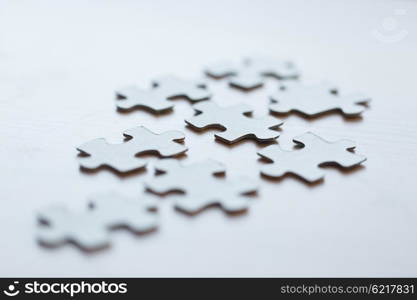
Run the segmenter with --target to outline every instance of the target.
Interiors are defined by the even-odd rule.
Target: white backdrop
[[[0,276],[417,276],[417,206],[415,192],[417,161],[416,81],[417,59],[417,3],[413,1],[85,1],[0,1],[0,167]],[[337,115],[310,121],[294,116],[287,118],[279,142],[288,149],[292,137],[309,129],[329,139],[349,138],[358,142],[357,152],[369,158],[362,169],[349,173],[327,168],[325,184],[311,187],[291,178],[278,182],[261,181],[261,189],[248,215],[230,218],[214,208],[192,219],[174,211],[169,198],[162,199],[160,209],[161,226],[159,232],[140,238],[123,232],[113,234],[114,245],[110,250],[89,256],[72,247],[50,250],[41,247],[35,242],[36,226],[35,212],[42,206],[59,202],[75,209],[83,208],[87,195],[111,189],[133,196],[139,194],[141,183],[150,173],[122,179],[108,172],[92,174],[79,173],[75,147],[92,138],[105,137],[114,142],[120,141],[122,130],[138,125],[146,125],[156,131],[177,128],[187,133],[186,144],[191,148],[185,161],[191,162],[210,157],[226,163],[231,176],[242,174],[258,180],[257,144],[249,142],[231,148],[214,142],[212,132],[198,134],[184,128],[183,118],[193,114],[190,104],[179,100],[173,115],[157,118],[143,112],[119,115],[113,103],[115,88],[131,83],[147,84],[154,76],[170,73],[187,78],[200,77],[203,65],[222,59],[237,59],[252,53],[292,59],[302,68],[304,78],[314,80],[329,79],[347,92],[361,91],[372,96],[373,102],[361,121],[350,122]],[[217,103],[230,104],[242,101],[252,105],[259,116],[266,113],[267,96],[277,87],[272,79],[265,88],[248,94],[229,89],[224,82],[210,82]]]

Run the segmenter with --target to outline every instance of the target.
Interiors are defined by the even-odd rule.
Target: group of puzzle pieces
[[[185,135],[179,131],[168,131],[157,134],[144,127],[140,126],[124,131],[125,141],[119,144],[109,144],[102,138],[91,140],[78,147],[80,154],[80,166],[82,170],[95,171],[106,168],[118,174],[126,174],[146,168],[147,160],[139,155],[148,154],[156,155],[160,158],[154,166],[158,174],[145,183],[145,189],[158,195],[164,195],[171,192],[180,192],[172,196],[177,210],[190,214],[196,214],[209,207],[216,206],[228,213],[237,213],[247,210],[251,200],[248,196],[258,190],[257,184],[246,178],[225,179],[214,176],[227,173],[222,163],[210,160],[184,165],[176,159],[188,150],[184,143]],[[192,103],[197,115],[184,121],[190,129],[217,128],[224,130],[214,136],[222,142],[232,144],[244,139],[253,139],[258,142],[273,142],[280,136],[276,130],[283,123],[272,116],[251,118],[252,108],[244,104],[222,107],[209,100],[212,95],[205,83],[184,81],[173,77],[163,77],[153,82],[150,90],[143,90],[136,87],[127,87],[117,91],[117,108],[121,110],[144,109],[152,113],[160,113],[173,110],[173,99],[185,98]],[[50,207],[40,212],[38,218],[42,221],[37,239],[46,246],[57,246],[69,242],[73,243],[86,250],[102,249],[110,244],[109,232],[116,228],[126,228],[137,233],[145,233],[157,229],[156,204],[144,191],[139,199],[130,199],[114,193],[98,195],[92,198],[86,210],[81,213],[74,213],[63,207]],[[263,85],[268,76],[280,80],[276,93],[270,97],[271,103],[269,108],[272,113],[284,113],[297,112],[310,117],[338,111],[347,116],[358,116],[364,111],[364,105],[369,101],[368,97],[358,94],[339,96],[336,89],[331,84],[325,83],[314,86],[305,86],[296,80],[301,75],[293,63],[251,58],[240,64],[222,63],[208,67],[205,71],[208,76],[218,79],[226,78],[231,86],[248,92]],[[309,182],[318,182],[324,178],[322,166],[328,164],[338,165],[343,168],[353,168],[367,159],[352,152],[356,144],[350,140],[328,141],[310,132],[292,139],[299,149],[291,151],[284,150],[277,144],[269,145],[258,152],[259,156],[270,162],[260,167],[259,173],[265,177],[282,178],[289,173]]]

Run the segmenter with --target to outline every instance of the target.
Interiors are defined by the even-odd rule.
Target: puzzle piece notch
[[[207,89],[207,85],[201,81],[188,81],[184,80],[171,76],[163,76],[153,81],[153,88],[158,89],[165,94],[166,98],[170,99],[174,99],[180,97],[184,98],[188,100],[193,103],[205,100],[207,100],[212,96],[211,92]]]
[[[338,111],[348,117],[352,117],[359,116],[365,109],[365,105],[372,100],[363,94],[357,93],[340,96],[335,86],[327,82],[311,86],[292,82],[294,83],[281,84],[279,91],[270,97],[272,104],[270,104],[269,108],[272,113],[285,114],[292,112],[297,112],[309,117],[315,117],[334,111]]]
[[[185,137],[183,133],[179,131],[167,131],[160,134],[154,133],[143,126],[139,126],[125,131],[124,136],[131,138],[120,144],[108,144],[103,138],[95,139],[85,143],[77,148],[84,156],[80,158],[80,165],[82,169],[93,170],[97,170],[102,167],[106,167],[116,172],[121,174],[130,172],[144,168],[147,164],[147,160],[136,156],[142,154],[157,154],[162,157],[172,157],[180,155],[184,153],[188,150],[184,145],[179,144]]]
[[[196,214],[211,206],[218,206],[226,212],[231,213],[241,212],[247,210],[249,205],[249,200],[245,195],[256,191],[257,187],[254,183],[245,178],[241,178],[233,180],[227,180],[214,177],[215,174],[225,173],[225,167],[221,164],[217,162],[209,160],[184,166],[177,161],[171,159],[167,159],[156,162],[155,169],[164,173],[147,182],[146,185],[148,190],[160,195],[175,191],[184,193],[175,197],[175,207],[181,211],[190,214]]]
[[[277,79],[296,79],[300,76],[300,72],[294,63],[290,61],[286,60],[279,60],[263,57],[256,57],[252,58],[247,58],[244,63],[251,69],[257,70],[262,76],[266,76],[273,77]]]
[[[129,111],[135,109],[143,109],[148,111],[154,114],[163,113],[167,112],[173,109],[174,105],[165,97],[156,90],[158,89],[143,90],[135,86],[128,86],[123,88],[116,91],[117,98],[116,105],[118,110],[123,111]]]
[[[198,114],[184,121],[192,128],[198,130],[202,130],[212,128],[219,129],[224,131],[215,134],[216,138],[228,144],[232,144],[244,139],[252,138],[259,142],[272,142],[280,135],[276,130],[284,123],[270,116],[268,116],[261,118],[253,118],[248,116],[253,110],[249,105],[242,104],[226,107],[221,107],[213,102],[204,102],[194,105],[193,107]]]
[[[355,142],[348,140],[341,140],[334,142],[329,142],[310,132],[306,133],[293,139],[294,143],[304,147],[300,149],[291,151],[284,150],[277,145],[272,145],[265,148],[258,152],[258,155],[273,163],[269,164],[261,168],[261,174],[268,177],[275,178],[280,178],[287,174],[292,174],[300,177],[308,182],[316,182],[324,178],[324,171],[319,167],[328,164],[336,164],[344,168],[350,168],[358,165],[365,161],[365,157],[356,154],[347,150],[353,150],[355,147]]]
[[[206,88],[206,84],[199,82],[195,82],[183,80],[172,76],[164,76],[157,79],[152,82],[152,88],[148,90],[143,90],[137,87],[131,86],[123,88],[115,92],[119,99],[116,101],[117,109],[124,111],[140,108],[146,109],[154,113],[163,113],[173,109],[173,104],[170,100],[178,98],[184,98],[192,102],[196,102],[206,100],[211,97],[211,93]]]
[[[68,243],[72,243],[86,251],[95,251],[106,247],[110,245],[110,231],[116,228],[122,227],[126,228],[135,233],[144,233],[156,229],[157,225],[157,218],[155,214],[150,211],[155,208],[157,204],[149,199],[134,200],[115,193],[97,195],[90,200],[90,205],[88,209],[80,213],[76,213],[69,210],[62,206],[52,206],[42,211],[38,214],[38,219],[44,223],[39,229],[38,238],[41,244],[53,247],[57,247]]]
[[[259,57],[255,58],[247,59],[241,64],[234,63],[225,61],[214,64],[205,69],[205,73],[209,76],[218,79],[229,78],[229,85],[247,91],[260,87],[264,84],[265,77],[273,77],[279,79],[295,79],[299,77],[299,72],[294,64],[288,61],[281,61]]]

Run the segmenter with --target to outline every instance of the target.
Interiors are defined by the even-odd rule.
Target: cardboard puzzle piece
[[[268,116],[261,118],[253,118],[247,115],[253,111],[249,105],[242,104],[226,107],[221,107],[213,102],[205,102],[194,105],[193,107],[198,114],[195,116],[184,121],[192,128],[198,130],[203,130],[209,128],[214,128],[224,130],[224,131],[214,134],[216,138],[228,144],[232,144],[244,139],[254,139],[259,142],[272,142],[280,135],[276,130],[284,123],[275,118]]]
[[[156,208],[156,202],[150,199],[131,199],[112,192],[110,193],[97,195],[91,198],[88,208],[84,211],[78,213],[68,210],[62,206],[51,206],[38,213],[38,218],[43,224],[39,226],[38,235],[38,241],[42,244],[51,247],[56,247],[71,243],[86,251],[92,251],[101,249],[110,245],[110,231],[117,228],[125,228],[135,233],[144,233],[152,231],[157,228],[158,220],[155,212],[151,212]]]
[[[134,86],[126,87],[116,91],[117,99],[116,104],[117,108],[122,111],[127,111],[139,108],[147,110],[153,113],[162,113],[173,109],[173,104],[170,100],[177,98],[184,98],[192,102],[196,102],[209,99],[211,97],[211,93],[206,88],[205,83],[187,81],[171,76],[165,76],[153,81],[152,88],[147,90],[144,90]]]
[[[157,176],[146,183],[147,189],[157,194],[161,195],[175,191],[184,193],[175,197],[175,207],[181,211],[190,214],[195,214],[200,212],[206,208],[217,205],[227,213],[241,212],[248,209],[250,199],[244,195],[256,192],[258,186],[248,179],[242,178],[234,180],[226,180],[222,178],[217,178],[213,175],[226,173],[225,167],[220,163],[210,160],[184,166],[177,161],[172,159],[165,159],[157,162],[155,166],[156,170],[165,174]]]
[[[273,77],[279,79],[295,79],[299,77],[300,73],[299,71],[293,63],[289,61],[281,61],[263,57],[256,57],[254,58],[246,59],[243,63],[239,64],[225,61],[214,64],[205,69],[205,73],[209,76],[218,79],[228,78],[230,86],[238,88],[247,91],[260,87],[264,84],[265,77]]]
[[[288,151],[281,149],[279,145],[272,145],[265,148],[257,153],[262,157],[273,163],[265,165],[261,169],[261,174],[268,177],[279,178],[287,174],[292,174],[300,177],[308,182],[316,182],[324,178],[324,170],[319,167],[328,164],[336,164],[343,168],[350,168],[359,165],[367,159],[363,156],[359,155],[347,150],[353,150],[355,147],[355,142],[348,140],[341,140],[334,142],[330,142],[310,132],[306,133],[293,139],[294,143],[304,147],[298,150]]]
[[[147,164],[147,160],[136,156],[140,154],[157,154],[162,157],[173,157],[182,154],[188,150],[185,146],[179,143],[184,140],[185,136],[181,131],[167,131],[160,134],[154,133],[143,126],[139,126],[128,130],[124,132],[124,136],[130,139],[120,144],[108,144],[104,138],[95,139],[83,144],[77,148],[84,156],[80,158],[80,165],[82,169],[91,170],[96,170],[102,167],[106,167],[116,172],[121,174],[130,172],[144,168]]]
[[[337,90],[331,83],[323,83],[311,86],[293,82],[290,84],[282,84],[279,91],[271,96],[271,102],[274,102],[269,106],[270,112],[283,114],[293,112],[297,112],[309,117],[315,117],[330,112],[336,112],[338,111],[348,117],[353,117],[358,116],[365,110],[365,104],[371,101],[370,98],[362,94],[357,93],[348,95],[340,96],[337,94]]]

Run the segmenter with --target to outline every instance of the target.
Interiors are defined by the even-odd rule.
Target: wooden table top
[[[242,4],[238,1],[206,2],[176,1],[106,1],[36,2],[0,1],[0,151],[2,175],[0,193],[0,276],[417,276],[417,208],[416,185],[417,155],[417,76],[417,4],[410,1],[354,1],[336,2],[330,1],[254,1]],[[184,119],[194,114],[188,101],[177,100],[174,113],[158,117],[142,111],[120,114],[115,109],[114,90],[131,83],[147,86],[152,78],[167,73],[186,78],[201,78],[204,65],[224,59],[238,59],[253,53],[293,59],[301,69],[304,80],[331,80],[345,93],[360,91],[371,96],[373,101],[360,120],[347,120],[337,114],[310,121],[294,115],[284,118],[279,144],[290,149],[292,137],[310,130],[330,140],[348,138],[357,142],[356,152],[368,157],[362,168],[349,172],[327,167],[325,182],[311,187],[292,177],[277,182],[259,178],[260,162],[255,152],[262,147],[250,141],[231,147],[214,141],[213,130],[200,134],[185,127]],[[113,248],[96,254],[87,255],[70,246],[57,249],[45,249],[36,243],[36,212],[46,205],[60,203],[74,209],[83,209],[88,195],[113,189],[130,196],[139,195],[142,182],[153,172],[120,178],[105,170],[91,175],[79,171],[75,146],[97,137],[105,137],[111,142],[121,142],[123,130],[143,124],[156,132],[176,128],[186,134],[185,144],[191,149],[183,159],[186,163],[210,158],[225,163],[230,177],[243,175],[260,181],[260,191],[248,214],[231,218],[218,209],[211,209],[195,217],[188,217],[174,210],[169,196],[159,200],[160,228],[156,233],[137,237],[121,230],[112,235]],[[227,105],[243,102],[255,107],[255,117],[267,114],[268,97],[277,87],[277,81],[270,79],[264,88],[248,93],[229,88],[225,81],[208,81],[218,104]]]

